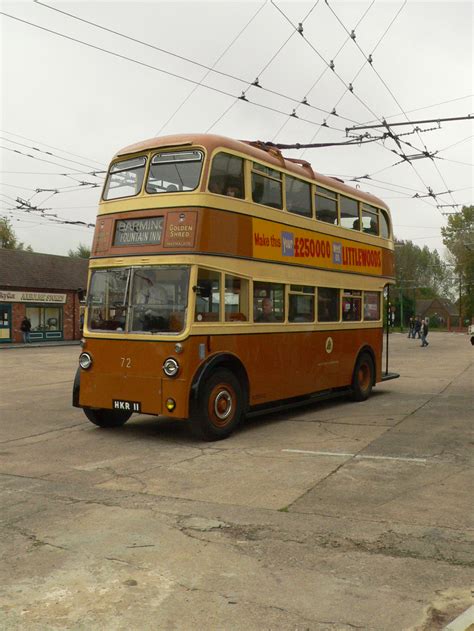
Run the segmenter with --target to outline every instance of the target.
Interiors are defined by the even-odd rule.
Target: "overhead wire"
[[[40,141],[26,137],[0,128],[0,133],[6,133],[6,134],[20,138],[24,140],[28,140],[31,142],[37,143],[46,147],[57,150],[72,156],[87,160],[91,162],[95,162],[102,166],[106,166],[105,164],[89,157],[84,156],[70,152],[58,147],[52,146]]]
[[[373,63],[370,63],[371,67],[387,90],[399,108],[401,112],[405,117],[407,121],[409,121],[408,116],[393,92],[388,85],[379,72],[378,72]],[[329,3],[329,0],[325,0],[325,2],[331,12],[345,31],[349,33],[347,27],[345,26]],[[438,174],[446,188],[449,189],[449,188],[437,164],[433,159],[433,163]],[[410,160],[408,160],[414,171],[427,190],[430,188],[423,180],[415,167]],[[364,58],[367,59],[367,56],[356,40],[355,35],[352,39]],[[419,132],[415,129],[420,141],[424,144],[425,150],[427,150],[423,140]],[[400,10],[404,8],[408,0],[405,0]],[[452,197],[453,202],[455,202],[454,198]],[[387,123],[387,130],[389,127]]]
[[[296,33],[295,29],[279,47],[260,71],[256,73],[256,78],[253,83],[248,82],[247,88],[242,92],[241,96],[234,100],[216,120],[207,128],[206,133],[210,132],[226,115],[236,104],[240,100],[248,101],[246,95],[251,86],[255,84],[255,87],[264,88],[260,84],[259,79]],[[318,4],[320,0],[317,0],[310,10],[302,19],[302,24],[306,20]],[[317,110],[321,108],[313,108]],[[295,98],[294,102],[297,102]]]
[[[251,87],[252,83],[248,80],[216,69],[207,65],[138,39],[83,18],[71,13],[46,4],[37,0],[33,0],[38,5],[66,15],[71,18],[88,24],[102,30],[107,31],[125,39],[130,40],[163,53],[176,57],[193,65],[200,67],[217,74],[245,84]],[[194,80],[140,61],[136,59],[99,47],[84,41],[21,19],[2,12],[0,12],[2,14],[48,32],[106,53],[158,71],[194,84],[197,87],[203,87],[228,96],[234,97],[234,95],[209,85],[202,83],[203,79],[199,81]],[[288,100],[294,103],[298,103],[298,100],[290,96],[259,85],[258,87],[272,94]],[[315,109],[327,114],[330,114],[323,109],[312,106]],[[316,4],[321,0],[317,0]]]
[[[313,90],[322,78],[328,71],[330,67],[326,65],[323,70],[319,75],[316,80],[306,92],[301,102],[297,105],[295,109],[298,110],[303,104],[307,106],[307,99]],[[274,141],[282,131],[291,119],[291,116],[288,117],[281,126],[273,136],[272,139]],[[366,16],[374,4],[376,0],[372,0],[372,1],[368,8],[366,9],[357,23],[355,28],[359,27],[358,26]],[[335,60],[349,41],[350,37],[348,37],[342,44],[336,53],[332,58],[333,62]],[[314,139],[320,130],[317,131],[315,135]]]
[[[164,124],[160,128],[156,134],[158,137],[163,130],[183,107],[197,90],[201,84],[214,69],[216,65],[217,65],[230,49],[246,30],[266,5],[269,0],[265,0],[240,31],[226,47],[222,53],[217,58],[213,64],[203,76],[199,84],[195,86],[174,111]]]

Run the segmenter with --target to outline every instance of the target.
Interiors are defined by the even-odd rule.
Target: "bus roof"
[[[388,209],[387,205],[379,198],[371,194],[360,190],[346,184],[341,180],[315,172],[309,162],[293,158],[285,158],[278,149],[259,141],[253,141],[237,140],[215,134],[200,134],[188,133],[151,138],[128,146],[118,151],[114,158],[148,151],[161,148],[167,148],[183,146],[202,146],[210,153],[217,148],[221,148],[242,153],[256,160],[268,162],[278,168],[283,168],[299,176],[313,179],[319,184],[361,199],[372,205]]]

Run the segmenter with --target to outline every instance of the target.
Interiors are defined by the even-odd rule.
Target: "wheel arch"
[[[80,383],[81,369],[82,368],[78,367],[75,376],[73,385],[72,398],[72,403],[73,407],[79,407],[77,408],[83,407],[79,404],[80,390]]]
[[[230,370],[239,380],[242,386],[243,396],[243,412],[246,413],[249,402],[249,381],[247,373],[244,366],[238,357],[230,353],[218,353],[207,358],[207,360],[201,364],[195,374],[191,385],[189,403],[190,416],[196,415],[200,392],[205,382],[210,375],[218,369],[223,368]]]

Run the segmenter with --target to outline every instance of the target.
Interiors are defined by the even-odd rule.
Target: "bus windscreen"
[[[157,266],[150,267],[95,270],[92,275],[88,300],[89,311],[88,326],[90,330],[120,333],[124,332],[165,334],[181,332],[185,327],[188,297],[189,266]]]

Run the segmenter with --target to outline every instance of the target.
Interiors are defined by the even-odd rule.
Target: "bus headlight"
[[[90,368],[92,364],[92,358],[89,353],[83,352],[79,357],[79,364],[82,369],[86,370]]]
[[[173,377],[176,376],[179,370],[179,365],[177,361],[173,358],[170,358],[166,359],[163,365],[163,370],[165,374],[169,377]]]

